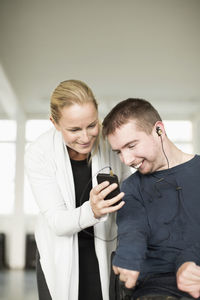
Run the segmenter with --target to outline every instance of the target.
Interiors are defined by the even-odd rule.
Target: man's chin
[[[151,171],[146,168],[146,170],[143,166],[139,168],[138,169],[137,171],[143,175],[146,175],[151,173]]]
[[[147,175],[151,173],[152,172],[148,171],[138,170],[139,173],[143,175]]]

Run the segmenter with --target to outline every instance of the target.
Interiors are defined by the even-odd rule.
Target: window
[[[17,130],[16,122],[12,120],[0,120],[0,167],[1,165],[0,171],[1,193],[0,210],[0,214],[12,214],[14,209],[15,189],[15,174],[16,152],[16,128]]]
[[[193,145],[192,126],[192,122],[187,120],[165,120],[164,123],[166,131],[167,134],[170,140],[175,143],[178,148],[187,153],[193,154]]]
[[[50,120],[28,120],[26,123],[25,138],[26,136],[26,147],[32,141],[33,141],[43,133],[49,129],[53,126]],[[30,187],[26,174],[25,173],[24,186],[24,210],[25,214],[31,214],[33,215],[38,213],[38,208],[37,206]]]

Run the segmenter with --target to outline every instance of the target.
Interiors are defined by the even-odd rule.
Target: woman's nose
[[[89,135],[87,131],[82,131],[81,138],[82,142],[86,143],[89,142],[90,138],[89,139]]]

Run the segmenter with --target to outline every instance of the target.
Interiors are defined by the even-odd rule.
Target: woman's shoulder
[[[51,128],[47,131],[43,133],[30,144],[33,145],[39,145],[43,144],[45,145],[47,143],[52,143],[52,142],[54,138],[55,134],[57,134],[57,130],[53,127]]]
[[[60,133],[54,128],[52,128],[50,129],[39,136],[35,141],[31,142],[29,146],[28,147],[26,152],[33,151],[37,151],[41,152],[52,151],[50,150],[54,147],[55,139],[56,138],[61,138],[60,135]]]
[[[28,146],[25,153],[25,165],[27,169],[29,168],[33,168],[33,166],[37,168],[41,168],[45,165],[50,165],[54,164],[55,158],[56,157],[55,152],[56,143],[59,141],[59,143],[62,142],[62,136],[60,137],[59,133],[56,129],[52,128],[51,129],[44,133],[35,140],[35,141],[28,145]]]

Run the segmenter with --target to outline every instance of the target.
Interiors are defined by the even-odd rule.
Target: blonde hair
[[[84,82],[77,80],[68,80],[61,82],[55,89],[52,94],[50,104],[51,118],[58,124],[61,117],[62,108],[75,104],[83,105],[82,104],[90,102],[93,103],[97,111],[98,111],[98,105],[96,100],[92,91]],[[99,143],[99,139],[100,133],[96,140],[94,147],[94,151],[92,156],[97,152]],[[99,129],[101,132],[101,126],[99,122]]]
[[[60,83],[53,92],[51,99],[50,105],[51,115],[52,119],[58,124],[59,121],[61,117],[61,112],[64,107],[69,106],[75,104],[82,104],[90,102],[92,102],[97,110],[98,110],[98,105],[96,100],[92,91],[84,82],[77,80],[67,80]]]

